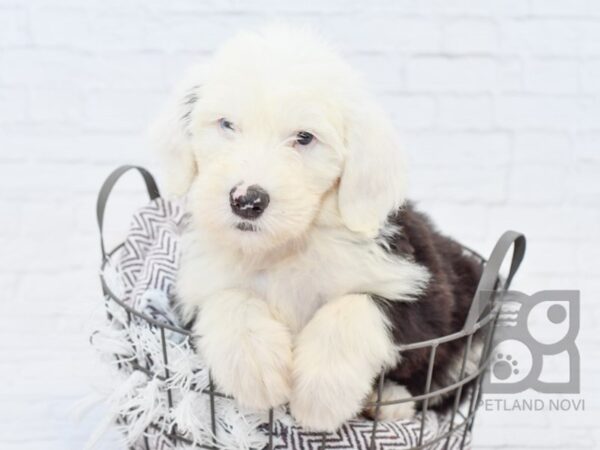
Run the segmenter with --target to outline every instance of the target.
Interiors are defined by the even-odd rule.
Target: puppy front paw
[[[357,373],[347,373],[341,366],[337,369],[331,366],[309,367],[297,364],[294,368],[294,386],[291,397],[290,404],[291,414],[301,426],[310,430],[332,432],[339,428],[342,424],[356,416],[360,411],[370,388],[370,380],[363,380]]]
[[[309,429],[323,431],[334,431],[344,423],[359,414],[372,389],[372,382],[385,366],[389,366],[397,357],[397,353],[387,331],[386,324],[380,311],[367,295],[348,295],[323,306],[299,334],[294,350],[293,381],[293,389],[290,404],[291,413],[300,425]]]
[[[247,341],[239,343],[239,348],[229,350],[228,354],[224,353],[211,359],[209,366],[219,390],[235,398],[238,403],[243,407],[251,409],[266,409],[284,404],[289,401],[291,389],[290,369],[292,360],[292,356],[290,343],[269,340],[268,335],[264,335],[260,337],[254,336]]]
[[[268,315],[262,313],[253,315],[249,323],[245,322],[227,324],[225,320],[219,321],[218,326],[213,322],[201,318],[199,327],[202,331],[197,341],[200,353],[204,356],[218,389],[222,392],[235,398],[242,407],[253,409],[266,409],[284,404],[289,401],[291,389],[292,343],[291,335],[285,326]]]

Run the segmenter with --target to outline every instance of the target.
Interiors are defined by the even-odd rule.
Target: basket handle
[[[507,290],[524,257],[526,248],[526,239],[524,235],[518,232],[508,230],[500,237],[491,253],[482,273],[465,323],[464,330],[471,332],[480,316],[487,308],[491,302],[496,283],[499,278],[499,274],[501,266],[510,248],[514,247],[512,259],[510,266],[508,275],[502,289]]]
[[[100,236],[100,243],[102,256],[102,260],[106,261],[106,251],[104,241],[103,232],[104,216],[107,201],[114,186],[121,177],[123,175],[130,170],[135,169],[142,175],[149,198],[153,200],[161,196],[158,187],[154,178],[150,172],[141,166],[129,165],[123,165],[114,170],[107,178],[104,182],[99,192],[97,199],[96,211],[97,215],[97,220]]]

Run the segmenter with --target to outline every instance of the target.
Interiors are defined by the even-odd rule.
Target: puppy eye
[[[235,127],[233,123],[230,121],[224,118],[222,118],[218,120],[219,125],[223,130],[234,131],[235,131]]]
[[[296,138],[296,142],[297,144],[302,146],[306,146],[313,142],[315,138],[314,135],[306,131],[301,131],[297,133]]]

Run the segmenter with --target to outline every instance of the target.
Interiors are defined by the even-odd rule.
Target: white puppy
[[[374,299],[383,298],[406,304],[424,291],[431,273],[422,265],[389,251],[389,238],[399,232],[386,219],[404,203],[405,169],[390,121],[367,93],[357,75],[326,45],[306,31],[272,27],[260,33],[245,33],[234,38],[218,51],[211,63],[192,72],[164,117],[160,142],[172,194],[186,195],[190,223],[183,238],[178,293],[189,314],[199,313],[193,329],[198,345],[220,389],[248,407],[267,408],[290,402],[291,412],[300,424],[313,429],[332,430],[361,411],[372,390],[374,378],[383,370],[395,367],[399,361],[390,316]],[[403,411],[414,411],[412,404]]]

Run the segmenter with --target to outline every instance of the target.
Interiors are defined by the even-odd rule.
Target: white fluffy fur
[[[164,117],[160,147],[165,160],[168,182],[173,194],[186,195],[191,221],[184,238],[178,291],[188,310],[201,309],[195,329],[202,350],[219,386],[248,406],[263,408],[287,402],[291,397],[291,409],[301,424],[312,428],[333,429],[360,411],[369,393],[372,380],[381,369],[394,363],[396,353],[383,315],[364,292],[409,301],[422,289],[429,276],[424,268],[384,252],[374,239],[385,225],[387,214],[404,201],[404,163],[389,120],[373,102],[355,73],[317,38],[305,31],[274,27],[259,33],[241,34],[225,45],[208,66],[194,70]],[[236,226],[242,220],[231,212],[228,196],[231,188],[240,183],[260,185],[269,192],[271,200],[266,212],[254,222],[256,231],[240,231]],[[295,136],[301,129],[316,135],[316,142],[306,147],[295,145]],[[218,126],[223,117],[235,124],[232,131]]]
[[[379,410],[374,406],[369,406],[366,412],[371,418],[375,418],[377,412],[377,419],[382,421],[408,419],[414,416],[415,410],[415,401],[405,401],[407,402],[396,403],[380,406]],[[406,399],[411,397],[410,392],[403,386],[391,381],[385,381],[380,399],[380,403],[393,402]],[[375,403],[377,400],[377,391],[373,391],[368,403]]]
[[[463,378],[470,376],[476,372],[479,368],[481,363],[481,358],[483,350],[483,341],[477,341],[472,344],[465,364],[464,371],[461,378],[463,355],[461,357],[454,359],[448,369],[447,375],[448,379],[444,385],[439,385],[434,382],[431,387],[431,391],[436,391],[445,387],[446,386],[457,382]],[[448,393],[432,397],[429,401],[429,405],[434,406],[440,403],[444,398],[446,396],[452,393],[452,390]]]
[[[294,388],[290,404],[291,413],[303,426],[311,429],[333,431],[343,422],[352,418],[358,412],[357,408],[366,400],[372,389],[372,381],[385,366],[390,366],[397,361],[398,354],[389,335],[387,323],[377,307],[367,295],[362,294],[346,295],[328,303],[319,310],[298,336],[294,350],[294,362],[293,366]]]
[[[235,397],[242,406],[261,409],[286,403],[290,395],[291,383],[289,369],[292,362],[292,338],[287,328],[273,317],[266,302],[254,296],[251,292],[239,289],[228,289],[215,294],[215,298],[206,298],[194,329],[201,353],[222,391]]]

